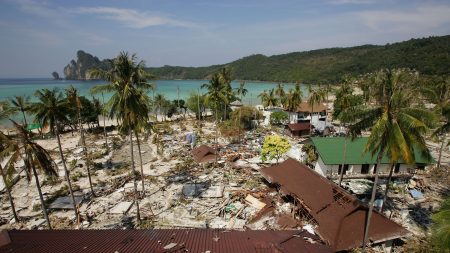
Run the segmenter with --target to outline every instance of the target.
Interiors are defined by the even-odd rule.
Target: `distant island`
[[[300,81],[306,83],[337,83],[344,74],[358,75],[374,71],[384,67],[400,68],[401,67],[415,69],[425,75],[445,75],[450,73],[450,35],[416,39],[412,39],[407,41],[383,45],[365,45],[343,48],[331,48],[269,56],[258,54],[245,57],[229,63],[202,67],[191,67],[173,66],[153,67],[145,68],[159,79],[207,79],[215,72],[225,66],[232,67],[234,79],[282,82],[293,82]],[[77,53],[77,60],[72,60],[64,69],[65,78],[71,80],[86,80],[91,79],[87,71],[92,68],[108,69],[108,60],[101,60],[94,56],[79,49]]]

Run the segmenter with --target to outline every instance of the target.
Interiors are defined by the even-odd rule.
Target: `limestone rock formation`
[[[96,57],[92,55],[81,50],[77,51],[77,60],[71,60],[69,64],[64,68],[65,79],[70,80],[88,80],[92,78],[89,75],[89,70],[93,68],[108,69],[108,64],[106,60],[101,61]]]

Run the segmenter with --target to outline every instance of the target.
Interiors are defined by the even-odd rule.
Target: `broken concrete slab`
[[[109,210],[109,213],[114,214],[124,214],[128,213],[128,212],[131,208],[133,204],[133,202],[131,201],[126,201],[124,202],[120,202],[115,206]]]
[[[200,194],[200,197],[205,198],[222,198],[223,196],[224,186],[218,185],[214,186],[209,187],[207,190],[206,190]]]
[[[60,197],[50,204],[49,208],[52,209],[72,209],[74,208],[71,196],[63,196],[65,197]],[[79,206],[83,200],[85,198],[82,196],[74,196],[75,202],[76,205]]]
[[[184,197],[196,197],[198,196],[207,189],[207,184],[205,183],[191,183],[183,185],[182,192]]]

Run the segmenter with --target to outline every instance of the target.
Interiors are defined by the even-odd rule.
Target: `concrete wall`
[[[321,157],[319,156],[318,162],[317,160],[314,170],[323,176],[329,176],[330,174],[335,175],[339,175],[338,170],[339,172],[339,165],[325,165]],[[361,175],[361,171],[362,165],[360,164],[350,164],[348,170],[347,170],[345,175]],[[401,164],[399,170],[398,174],[408,173],[408,169],[413,169],[417,167],[414,165]],[[390,169],[390,165],[388,164],[381,164],[379,172],[380,173],[388,174]],[[369,173],[366,175],[374,174],[374,170],[375,164],[371,164],[370,166],[369,164]]]
[[[311,117],[310,116],[309,114],[305,114],[303,115],[300,113],[292,112],[288,112],[289,118],[289,123],[293,124],[298,122],[299,119],[306,121],[309,121]],[[313,113],[312,118],[312,124],[313,124],[321,119],[323,119],[326,117],[324,116],[323,116],[318,113]]]

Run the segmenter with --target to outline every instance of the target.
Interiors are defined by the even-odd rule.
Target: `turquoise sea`
[[[30,96],[31,100],[35,100],[34,93],[36,90],[45,88],[50,89],[56,88],[63,90],[71,85],[78,89],[81,95],[91,98],[90,90],[93,86],[107,83],[104,81],[85,81],[69,80],[35,79],[30,79],[0,79],[0,100],[4,100],[16,96]],[[186,99],[191,92],[195,92],[206,93],[206,89],[201,89],[201,85],[208,82],[208,80],[155,80],[151,82],[156,84],[155,94],[161,93],[168,99],[172,100],[177,99],[178,95],[180,99]],[[257,96],[265,90],[269,90],[275,87],[277,83],[263,82],[257,82],[247,81],[245,86],[248,91],[247,95],[243,99],[245,104],[259,104],[260,100]],[[232,81],[232,87],[235,88],[239,87],[239,81]],[[285,84],[285,90],[287,91],[294,85],[290,84]],[[110,97],[111,94],[105,94],[105,101]],[[8,122],[0,122],[1,125],[8,124]],[[304,85],[303,87],[305,96],[306,89]],[[149,93],[150,97],[154,94]]]

